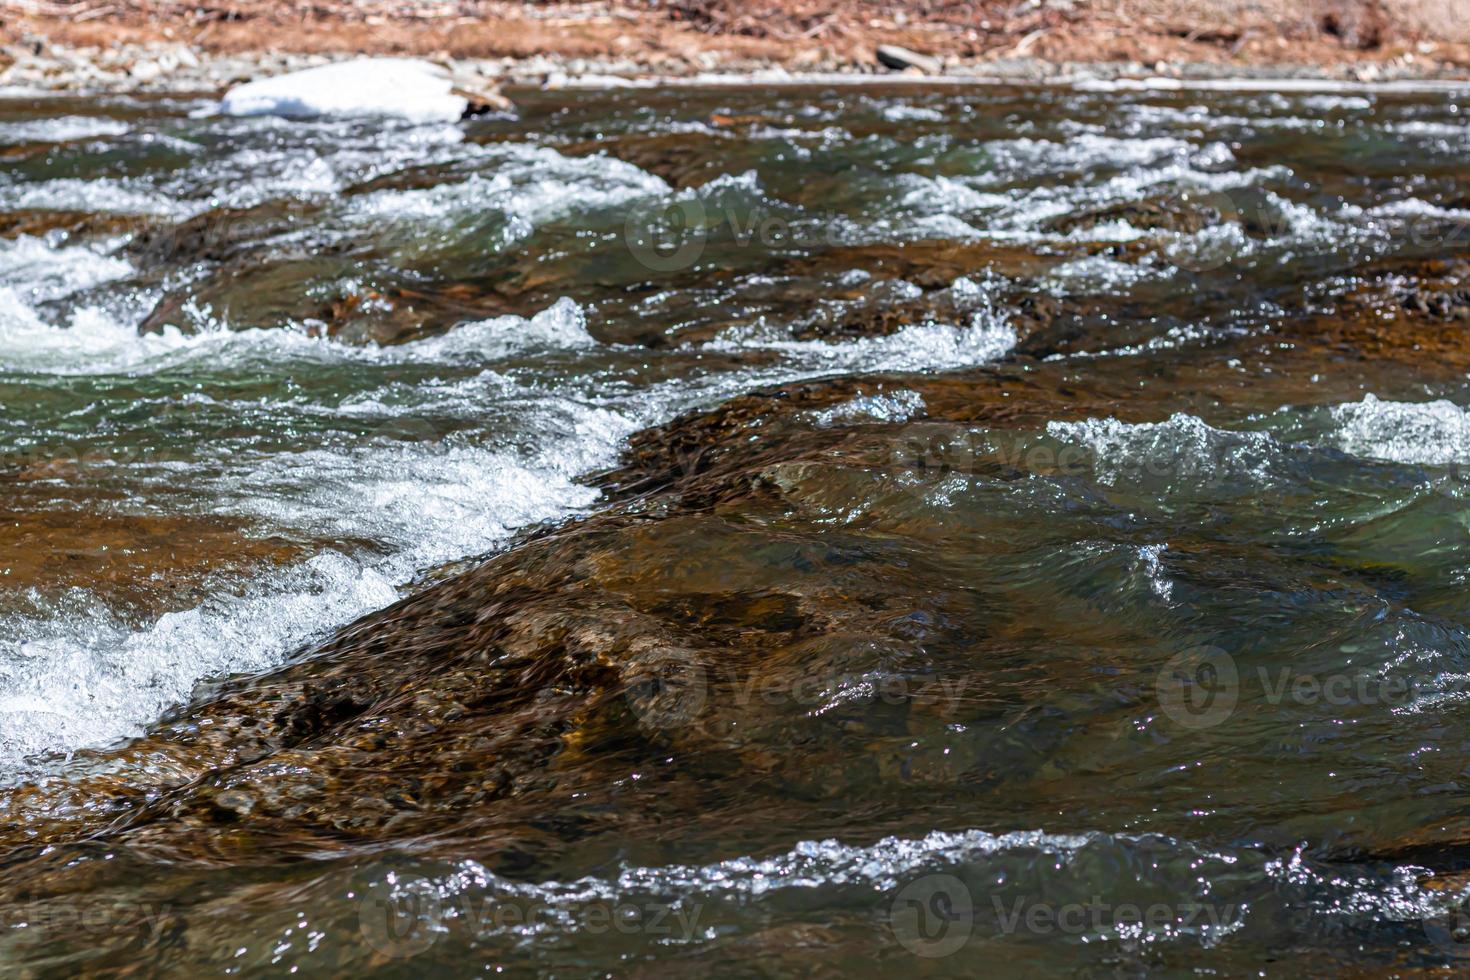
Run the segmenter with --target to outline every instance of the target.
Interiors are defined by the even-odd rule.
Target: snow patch
[[[447,71],[431,63],[412,59],[375,58],[361,59],[313,68],[243,84],[228,91],[221,103],[222,113],[236,116],[275,115],[301,119],[325,116],[397,116],[422,121],[459,120],[468,105],[466,98],[451,93],[452,79]]]

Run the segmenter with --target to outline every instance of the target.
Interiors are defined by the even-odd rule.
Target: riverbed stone
[[[941,74],[944,65],[938,58],[916,52],[898,45],[884,44],[878,46],[875,52],[877,60],[886,67],[899,71],[914,69],[924,74]]]

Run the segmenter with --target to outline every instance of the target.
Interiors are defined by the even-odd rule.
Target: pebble
[[[926,74],[940,74],[944,68],[940,59],[931,56],[918,53],[896,45],[879,45],[876,50],[876,56],[879,62],[891,69],[902,71],[914,69]]]
[[[448,64],[464,90],[493,96],[500,84],[540,85],[546,79],[555,87],[580,85],[613,86],[625,79],[716,73],[729,78],[798,80],[802,74],[874,76],[886,68],[901,72],[1038,81],[1051,79],[1110,78],[1151,73],[1144,66],[1115,63],[1060,65],[1032,58],[946,62],[896,45],[881,45],[876,50],[876,62],[851,61],[826,48],[801,50],[781,63],[768,59],[722,59],[710,50],[679,57],[656,51],[594,59],[538,54],[526,58],[448,59]],[[250,80],[308,68],[351,57],[258,52],[212,55],[183,43],[165,42],[70,48],[50,43],[45,37],[26,34],[15,44],[0,47],[0,87],[76,92],[139,92],[216,93]],[[1345,66],[1333,76],[1366,80],[1434,77],[1445,69],[1422,58],[1411,66],[1401,60],[1387,65]],[[1183,78],[1240,74],[1229,66],[1185,65],[1178,72]],[[1322,77],[1319,71],[1278,67],[1262,73],[1282,77]],[[493,97],[481,101],[493,108]]]

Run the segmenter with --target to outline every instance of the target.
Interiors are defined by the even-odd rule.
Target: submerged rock
[[[83,589],[114,612],[147,619],[169,611],[191,607],[207,595],[206,586],[240,579],[270,567],[282,567],[305,551],[302,545],[282,539],[255,537],[238,521],[207,517],[169,517],[110,514],[77,508],[45,510],[37,507],[37,499],[52,495],[33,490],[25,492],[6,479],[7,504],[0,510],[0,546],[6,555],[3,570],[5,585],[48,602]],[[67,475],[65,463],[37,464],[19,474],[24,480],[51,479]]]
[[[0,239],[10,239],[22,236],[40,236],[57,232],[75,238],[101,238],[139,230],[146,227],[149,219],[134,215],[61,210],[23,210],[10,212],[0,215]]]
[[[1394,295],[1401,308],[1409,314],[1444,321],[1470,321],[1470,260],[1446,263],[1436,263],[1417,274],[1397,280],[1392,286]]]
[[[478,79],[472,82],[459,82],[451,93],[466,100],[466,107],[461,115],[465,118],[479,117],[509,110],[514,106],[498,86],[485,80]]]
[[[1147,231],[1166,231],[1178,233],[1193,233],[1220,223],[1225,217],[1220,207],[1208,198],[1191,200],[1187,194],[1174,199],[1151,199],[1098,206],[1079,210],[1045,222],[1043,228],[1067,234],[1084,235],[1103,226],[1116,223]]]
[[[1421,343],[1458,327],[1378,326],[1299,311],[1268,334],[1229,333],[1213,348],[1076,362],[1008,363],[951,374],[821,379],[759,390],[635,436],[620,468],[597,479],[611,499],[602,513],[526,535],[513,549],[362,620],[270,674],[220,681],[129,746],[80,753],[63,776],[0,792],[0,840],[8,870],[0,912],[87,894],[122,903],[164,896],[192,940],[157,944],[138,931],[91,936],[94,963],[127,962],[145,948],[159,963],[214,967],[235,954],[203,925],[245,905],[299,907],[311,888],[331,897],[311,917],[346,963],[370,963],[351,912],[339,921],[342,868],[400,852],[485,874],[574,881],[629,853],[648,866],[770,847],[772,823],[814,839],[853,831],[847,815],[860,804],[862,833],[924,835],[936,827],[1027,826],[1042,798],[1059,832],[1085,831],[1131,813],[1140,833],[1252,838],[1289,855],[1303,836],[1300,801],[1287,792],[1263,801],[1250,779],[1216,786],[1217,809],[1201,817],[1193,783],[1157,783],[1174,739],[1156,737],[1154,683],[1172,648],[1143,610],[1169,608],[1134,559],[1164,532],[1193,633],[1221,614],[1196,597],[1249,577],[1299,615],[1315,601],[1374,609],[1381,572],[1353,564],[1360,526],[1319,528],[1306,549],[1251,539],[1293,506],[1319,521],[1314,494],[1266,485],[1268,507],[1232,487],[1200,487],[1193,470],[1147,472],[1170,487],[1163,508],[1126,483],[1097,478],[1128,446],[1061,457],[1052,423],[1106,419],[1110,431],[1228,436],[1202,421],[1174,422],[1182,400],[1216,422],[1261,404],[1339,399],[1371,377],[1384,385],[1427,377]],[[1318,764],[1314,757],[1271,751],[1260,762],[1272,772]],[[1228,739],[1191,732],[1190,751],[1231,751]],[[1147,795],[1148,815],[1111,803],[1121,794]],[[1349,829],[1358,846],[1383,844],[1366,823]],[[1441,374],[1464,372],[1464,353]]]
[[[575,157],[606,154],[631,164],[666,181],[675,188],[698,188],[727,172],[731,152],[736,148],[733,142],[704,132],[641,134],[601,137],[561,147],[559,152]]]
[[[301,327],[351,343],[397,343],[441,332],[461,322],[512,313],[530,313],[550,303],[514,297],[490,282],[466,277],[436,282],[395,267],[366,268],[351,282],[330,275],[331,259],[346,247],[320,232],[324,204],[283,198],[247,208],[215,208],[174,224],[156,225],[137,232],[124,251],[139,262],[144,276],[163,282],[165,291],[139,325],[140,333],[158,333],[171,328],[187,333],[201,329],[201,311],[234,329]]]

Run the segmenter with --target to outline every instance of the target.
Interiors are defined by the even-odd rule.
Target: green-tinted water
[[[1461,92],[1257,93],[818,88],[522,93],[516,116],[451,125],[222,119],[207,100],[0,102],[0,481],[7,492],[0,526],[1,963],[21,972],[654,974],[1410,973],[1463,964],[1458,909],[1470,852],[1466,808],[1466,482],[1470,453],[1470,177]]]

